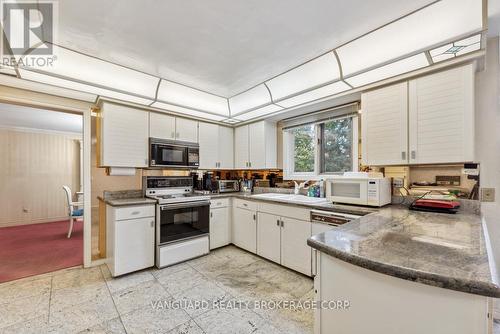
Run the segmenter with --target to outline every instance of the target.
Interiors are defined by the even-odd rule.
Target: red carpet
[[[0,283],[35,275],[54,271],[83,264],[83,224],[80,220],[75,222],[71,238],[66,237],[69,226],[69,221],[56,222],[26,225],[0,228]]]

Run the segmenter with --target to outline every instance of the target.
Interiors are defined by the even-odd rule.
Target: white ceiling
[[[358,0],[343,1],[339,0],[276,0],[272,1],[216,0],[207,1],[193,0],[144,0],[140,1],[122,0],[99,1],[95,0],[65,0],[59,2],[59,44],[81,52],[226,97],[230,97],[378,27],[435,1],[432,0],[378,0],[374,1]]]
[[[54,131],[61,132],[66,132],[81,135],[82,131],[82,116],[73,114],[66,113],[33,108],[21,106],[5,104],[0,103],[0,127],[8,127],[23,128]]]

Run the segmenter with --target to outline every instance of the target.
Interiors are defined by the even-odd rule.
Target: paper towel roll
[[[136,172],[136,170],[135,168],[117,167],[111,167],[109,168],[108,169],[108,175],[111,176],[134,176]]]

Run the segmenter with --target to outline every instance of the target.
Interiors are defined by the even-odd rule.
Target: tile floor
[[[152,269],[131,274],[115,279],[110,277],[109,272],[105,266],[86,269],[74,268],[7,283],[0,284],[0,333],[166,333],[171,334],[278,333],[312,333],[313,315],[311,310],[269,309],[251,307],[235,308],[223,307],[239,302],[244,303],[263,300],[269,302],[283,300],[304,301],[313,299],[312,280],[308,278],[232,246],[227,246],[200,258],[160,270]],[[205,304],[196,306],[197,301]],[[218,309],[212,305],[222,305]]]

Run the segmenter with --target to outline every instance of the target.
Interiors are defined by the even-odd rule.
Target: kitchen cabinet
[[[197,121],[154,112],[149,112],[149,137],[170,140],[176,140],[188,142],[198,142],[198,123]]]
[[[219,163],[218,168],[223,169],[234,169],[234,132],[233,128],[223,126],[219,126],[219,138],[218,136],[219,141],[218,148],[219,148],[218,155],[218,161]]]
[[[409,162],[418,164],[437,163],[465,162],[474,161],[474,69],[473,64],[411,80],[409,86]]]
[[[227,245],[231,242],[231,210],[229,197],[224,199],[215,199],[211,200],[210,211],[210,249],[215,249]]]
[[[180,141],[191,142],[198,142],[198,121],[182,118],[176,117],[176,135],[175,139]]]
[[[408,82],[397,84],[379,89],[362,94],[362,153],[363,163],[367,165],[392,165],[405,164],[409,161],[407,152],[408,146]]]
[[[171,140],[175,140],[175,117],[170,115],[152,112],[149,112],[149,137],[161,139]]]
[[[233,213],[232,236],[233,243],[237,246],[253,253],[256,253],[257,243],[257,214],[255,210],[243,209],[235,200],[235,204],[233,207]]]
[[[199,151],[200,157],[199,155],[200,162],[199,169],[212,169],[217,168],[218,162],[219,143],[218,139],[219,133],[219,126],[215,124],[207,123],[200,122],[199,127],[199,144],[200,146]]]
[[[234,146],[235,154],[235,168],[244,169],[268,169],[277,168],[277,135],[276,124],[268,121],[262,121],[238,127],[235,130],[235,142]]]
[[[234,167],[233,158],[233,129],[215,124],[199,122],[200,164],[200,169],[231,169]]]
[[[290,268],[309,276],[311,275],[311,249],[307,244],[307,240],[311,235],[311,223],[308,221],[297,220],[297,219],[283,217],[281,219],[282,223],[281,236],[281,264],[286,267]]]
[[[287,206],[282,206],[263,204],[258,208],[269,212],[258,212],[257,227],[257,254],[291,269],[302,273],[311,277],[311,249],[307,244],[307,240],[311,235],[311,225],[310,221],[302,220],[281,216],[279,215],[286,214]],[[276,212],[277,214],[270,213],[271,210]]]
[[[115,207],[107,205],[106,209],[107,239],[107,265],[113,277],[154,266],[155,232],[155,205],[139,206],[133,206]]]
[[[280,241],[281,237],[281,221],[279,216],[266,213],[258,212],[257,229],[257,254],[274,262],[281,263],[281,245]]]
[[[471,64],[375,90],[362,94],[362,156],[363,164],[370,165],[389,165],[468,162],[474,160],[474,66]]]
[[[249,157],[249,138],[248,125],[235,128],[234,133],[234,164],[236,169],[249,169],[248,163]]]
[[[99,165],[105,167],[148,167],[148,113],[142,110],[107,102],[103,102],[101,106],[100,115],[98,119],[98,139],[100,155],[99,160]]]

